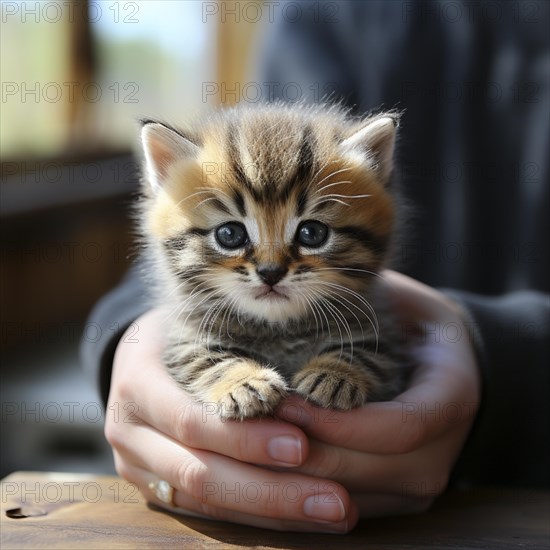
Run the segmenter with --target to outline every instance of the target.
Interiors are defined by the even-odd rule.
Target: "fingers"
[[[216,407],[211,404],[200,404],[178,387],[161,364],[155,374],[156,384],[147,386],[147,391],[142,394],[142,406],[140,415],[143,420],[174,439],[194,448],[209,450],[247,462],[284,467],[300,465],[308,453],[308,441],[304,433],[296,426],[267,418],[241,422],[225,420],[220,417]],[[139,373],[135,379],[146,384],[146,380],[141,381]]]
[[[160,501],[157,497],[149,488],[149,483],[157,481],[158,477],[143,469],[135,466],[130,465],[125,468],[126,478],[135,483],[150,502],[173,513],[206,519],[224,521],[257,527],[283,531],[344,533],[351,529],[357,521],[357,512],[354,508],[355,516],[343,522],[334,524],[319,524],[309,521],[290,520],[283,518],[268,518],[204,504],[198,501],[179,490],[174,490],[174,507]]]
[[[379,454],[409,453],[441,437],[451,430],[468,430],[476,414],[480,397],[480,381],[474,353],[458,308],[436,291],[394,272],[387,272],[386,280],[391,286],[399,313],[405,322],[423,322],[424,335],[420,337],[411,351],[418,366],[413,373],[407,390],[390,402],[371,403],[348,412],[332,411],[318,408],[295,396],[291,396],[281,404],[277,411],[277,416],[302,428],[308,435],[331,444],[361,451]],[[443,326],[451,329],[450,336],[442,334]]]
[[[307,454],[308,441],[304,433],[295,426],[267,418],[241,422],[224,420],[219,415],[216,407],[209,404],[199,404],[190,396],[176,385],[163,366],[149,361],[150,370],[147,374],[136,372],[133,378],[133,388],[140,393],[140,405],[139,416],[145,422],[174,439],[194,448],[209,450],[247,462],[284,467],[300,465]],[[154,378],[155,384],[150,383],[150,376]]]
[[[447,486],[448,476],[463,441],[453,433],[411,453],[391,455],[381,455],[359,452],[312,440],[308,460],[296,470],[300,473],[315,477],[327,478],[339,483],[353,493],[374,493],[412,496],[417,497],[426,492],[430,494],[441,494]]]
[[[277,416],[300,427],[311,437],[336,445],[361,451],[379,454],[395,454],[411,452],[440,437],[450,430],[469,427],[475,417],[479,403],[478,391],[467,378],[463,377],[460,366],[448,365],[450,358],[434,355],[422,357],[423,362],[413,377],[410,388],[390,402],[370,403],[350,411],[338,411],[319,408],[297,396],[290,396],[277,408]]]
[[[342,522],[333,524],[320,524],[309,521],[290,520],[282,518],[268,518],[209,505],[196,500],[182,491],[174,490],[173,505],[160,501],[157,496],[149,487],[150,483],[158,481],[158,477],[144,469],[130,464],[119,466],[124,460],[115,453],[116,468],[124,471],[124,477],[137,485],[148,501],[170,512],[205,519],[233,522],[246,525],[283,531],[342,533],[349,531],[355,524],[358,518],[371,518],[424,512],[431,506],[437,495],[426,489],[420,494],[414,493],[415,483],[405,487],[401,494],[368,493],[351,494],[351,498],[357,506],[351,512],[350,518]]]
[[[222,420],[213,404],[199,404],[172,379],[160,359],[161,353],[155,333],[159,325],[158,313],[154,312],[141,317],[137,322],[142,339],[138,342],[122,344],[117,353],[112,381],[112,399],[118,398],[125,404],[134,403],[135,414],[140,420],[176,440],[190,447],[212,451],[247,462],[282,467],[291,467],[302,463],[308,453],[308,441],[304,433],[296,426],[267,418],[259,420],[240,422]],[[111,425],[107,429],[117,429]]]
[[[434,440],[448,430],[463,424],[463,420],[474,418],[477,403],[448,400],[444,395],[440,401],[425,392],[430,387],[426,387],[416,394],[411,391],[394,401],[368,404],[353,410],[345,412],[319,408],[296,396],[289,397],[277,410],[277,416],[300,427],[310,436],[333,445],[364,452],[378,454],[398,454],[411,452]]]
[[[336,483],[301,475],[276,472],[247,464],[210,452],[186,448],[144,425],[135,425],[122,442],[117,442],[118,470],[123,477],[137,482],[135,468],[150,472],[169,483],[179,492],[176,503],[194,512],[219,519],[229,518],[233,514],[242,514],[286,522],[292,521],[325,526],[323,530],[348,530],[357,519],[357,512],[346,491]],[[152,493],[146,490],[147,483],[140,477],[140,484],[145,494]]]

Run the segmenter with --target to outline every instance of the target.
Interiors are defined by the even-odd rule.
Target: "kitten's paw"
[[[296,393],[322,407],[347,410],[363,405],[367,398],[367,383],[363,372],[348,364],[334,363],[319,358],[315,358],[293,377],[292,385]]]
[[[218,405],[220,417],[231,419],[244,419],[271,414],[282,398],[286,396],[287,388],[284,380],[276,371],[266,368],[257,367],[251,368],[247,363],[233,366],[215,386],[215,401]]]

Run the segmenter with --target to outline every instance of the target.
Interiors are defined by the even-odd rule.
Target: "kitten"
[[[340,107],[270,105],[257,107],[238,107],[216,113],[187,133],[157,121],[143,121],[141,136],[145,159],[145,195],[141,210],[142,230],[152,259],[151,272],[157,283],[159,303],[165,307],[170,324],[165,360],[172,376],[201,402],[215,403],[222,417],[240,419],[270,414],[289,390],[321,406],[347,410],[369,401],[390,399],[403,390],[405,377],[398,347],[393,345],[377,277],[387,257],[393,233],[396,203],[388,187],[398,118],[395,113],[380,114],[361,120],[352,120]]]

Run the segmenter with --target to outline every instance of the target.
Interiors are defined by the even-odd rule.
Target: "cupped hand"
[[[445,488],[451,470],[471,427],[479,401],[480,383],[474,356],[460,309],[440,293],[397,273],[386,272],[384,276],[404,328],[422,328],[426,335],[418,340],[414,353],[418,363],[407,390],[391,402],[369,404],[347,413],[320,409],[293,395],[280,405],[277,418],[241,422],[221,420],[211,404],[198,404],[172,380],[161,361],[163,341],[162,317],[158,311],[151,311],[137,320],[138,340],[121,338],[114,361],[108,409],[133,411],[129,416],[107,414],[106,437],[112,446],[118,474],[137,485],[149,501],[165,508],[187,514],[281,530],[329,532],[347,532],[360,518],[425,510]],[[173,507],[161,502],[148,486],[161,478],[175,488]]]
[[[468,324],[460,307],[439,292],[396,272],[385,271],[384,280],[405,336],[414,336],[413,358],[417,364],[406,391],[389,402],[372,403],[348,412],[342,412],[320,409],[295,396],[287,399],[278,410],[278,416],[302,428],[310,439],[309,456],[297,470],[304,474],[331,479],[347,488],[362,517],[418,512],[427,509],[446,488],[450,474],[470,430],[479,406],[481,383]]]
[[[138,319],[131,329],[132,338],[122,337],[115,354],[105,428],[106,437],[113,448],[116,469],[119,475],[136,484],[149,501],[175,512],[281,530],[332,532],[347,532],[358,520],[357,508],[344,488],[337,483],[296,471],[296,467],[307,458],[309,445],[308,439],[299,428],[288,422],[267,418],[242,422],[222,420],[212,404],[199,404],[175,383],[161,361],[163,342],[163,316],[157,311],[151,311]],[[172,507],[161,501],[148,485],[163,479],[175,488]],[[126,411],[115,416],[112,411]]]

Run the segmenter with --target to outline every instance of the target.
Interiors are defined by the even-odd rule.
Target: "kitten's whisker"
[[[311,207],[315,208],[322,204],[326,202],[332,201],[346,206],[350,206],[349,204],[339,199],[348,199],[361,198],[367,198],[373,195],[368,194],[352,195],[331,193],[325,195],[321,195],[314,200]],[[351,183],[348,181],[344,181],[340,182],[337,182],[337,184],[346,183]],[[336,185],[335,183],[330,185]],[[328,185],[324,188],[329,187]]]
[[[238,324],[242,327],[240,328],[244,328],[244,324],[243,324],[241,319],[240,318],[240,306],[241,302],[239,300],[237,303],[237,310],[236,317]]]
[[[200,289],[201,285],[207,284],[207,281],[203,281],[195,287],[189,295],[181,302],[176,302],[175,306],[172,310],[166,317],[166,318],[162,320],[166,323],[177,310],[178,312],[175,319],[176,322],[181,313],[185,310],[186,306],[192,301],[194,297],[206,291],[208,289]]]
[[[327,199],[319,200],[313,203],[312,208],[316,208],[318,206],[327,202],[335,202],[345,206],[349,206],[351,205],[341,200],[334,198],[325,198]]]
[[[214,317],[211,322],[211,332],[214,327],[217,320],[222,312],[223,310],[223,315],[221,321],[219,322],[218,335],[218,341],[222,340],[221,339],[221,331],[226,318],[227,314],[235,299],[230,300],[226,297],[224,297],[224,301],[222,305],[218,309]]]
[[[221,296],[215,300],[213,304],[210,305],[204,314],[199,325],[195,339],[195,347],[203,336],[203,333],[207,333],[204,335],[205,339],[204,344],[208,352],[210,349],[210,342],[209,338],[211,331],[211,319],[215,319],[216,312],[220,306],[225,302],[225,297]]]
[[[183,203],[193,197],[202,194],[209,193],[214,194],[214,190],[208,190],[205,188],[204,190],[200,190],[186,196],[178,202],[175,206],[178,207]]]
[[[332,194],[323,195],[324,198],[334,198],[332,197],[339,198],[347,198],[351,199],[356,198],[367,198],[373,196],[370,194],[350,195],[342,194],[334,194],[330,193]]]
[[[210,320],[213,316],[219,304],[223,302],[223,297],[218,297],[209,305],[201,320],[196,337],[200,338],[205,337],[205,344],[208,351],[209,349],[209,330]]]
[[[319,175],[329,164],[333,164],[339,162],[337,161],[339,160],[335,159],[333,160],[324,162],[313,176],[310,181],[315,181]],[[323,179],[322,181],[319,183],[322,183]]]
[[[353,334],[348,322],[343,313],[328,299],[328,304],[330,304],[330,307],[334,309],[334,310],[338,315],[346,332],[349,341],[350,351],[350,366],[353,359],[354,349]],[[343,351],[343,345],[342,347],[342,353]]]
[[[378,319],[375,311],[371,304],[361,296],[347,288],[328,283],[329,285],[335,287],[340,293],[343,291],[348,293],[355,297],[365,304],[369,311],[374,316],[374,321],[366,312],[353,302],[338,294],[339,297],[354,307],[366,317],[372,328],[375,339],[375,355],[378,351],[379,341],[379,334],[380,332]],[[360,324],[363,341],[363,346],[366,340],[361,322]],[[328,284],[326,283],[320,283],[323,284]]]
[[[202,285],[208,284],[208,281],[203,281],[196,285],[193,289],[189,295],[187,295],[183,302],[176,302],[176,304],[172,311],[163,321],[168,321],[175,311],[176,311],[182,307],[182,305],[184,309],[187,303],[192,300],[195,295]],[[183,281],[178,285],[170,292],[165,296],[168,297],[175,292],[185,285],[189,281]]]
[[[195,311],[198,308],[206,301],[208,300],[214,295],[222,288],[218,286],[214,287],[204,291],[207,292],[210,290],[209,294],[205,297],[191,309],[188,314],[182,325],[180,333],[180,339],[181,341],[181,336],[186,325],[190,317]]]
[[[229,196],[223,189],[217,188],[214,190],[211,188],[204,186],[202,186],[197,189],[205,191],[210,192],[215,195],[219,195],[218,194],[222,195],[229,200],[232,200]]]
[[[376,313],[373,308],[365,297],[350,289],[344,286],[340,285],[336,283],[329,283],[323,280],[323,284],[330,284],[335,285],[342,290],[349,293],[354,295],[357,298],[371,310],[372,314],[376,317]],[[383,280],[383,277],[371,271],[368,271],[364,269],[360,269],[342,268],[342,271],[345,271],[349,269],[355,271],[363,271],[370,274],[378,276]],[[322,271],[330,269],[339,270],[341,268],[318,268],[318,271]]]
[[[226,297],[222,297],[215,303],[213,307],[213,311],[210,315],[210,320],[208,325],[206,345],[208,351],[210,351],[210,343],[211,339],[212,331],[215,325],[217,319],[226,306],[227,305],[227,301]]]
[[[327,326],[328,335],[329,341],[332,337],[332,332],[329,320],[323,308],[323,304],[319,302],[319,296],[311,292],[313,304],[317,310],[318,311],[322,314],[326,322]]]
[[[376,312],[372,306],[365,297],[349,288],[339,284],[325,281],[321,281],[317,283],[319,284],[326,285],[339,290],[347,293],[354,297],[367,307],[372,314],[376,317]]]
[[[198,290],[198,286],[184,301],[180,303],[176,303],[176,304],[163,320],[163,323],[167,323],[172,316],[176,314],[174,321],[177,322],[180,315],[185,309],[189,302],[196,296],[201,294],[207,290],[207,289]],[[201,284],[207,284],[205,282]]]
[[[331,173],[324,178],[320,181],[315,184],[316,187],[321,185],[324,182],[331,177],[343,172],[351,170],[351,167],[346,167],[341,169],[340,169]]]
[[[207,191],[211,191],[214,196],[213,198],[218,198],[219,195],[222,195],[227,201],[228,202],[224,205],[226,206],[231,209],[231,208],[234,204],[233,200],[226,192],[221,189],[217,188],[215,191],[211,190],[207,187],[201,187],[198,189],[203,189]]]
[[[226,301],[225,306],[223,309],[223,315],[219,323],[218,330],[218,341],[221,341],[221,332],[231,307],[235,299],[236,298],[228,299],[226,296]]]
[[[349,294],[363,304],[373,316],[374,320],[363,310],[355,304],[352,304],[363,313],[367,318],[371,324],[376,336],[378,341],[379,329],[379,324],[378,320],[377,315],[372,305],[364,297],[352,290],[336,283],[320,282],[320,284],[336,289],[341,292],[345,292]],[[345,298],[341,296],[343,299]]]
[[[217,291],[221,291],[222,295],[215,299],[214,303],[209,306],[207,310],[203,315],[202,322],[208,322],[210,315],[216,310],[213,310],[218,304],[227,299],[223,293],[225,287],[221,284],[215,284],[212,286],[212,290]],[[213,281],[210,281],[211,286]]]
[[[329,290],[328,292],[331,297],[334,300],[346,309],[356,320],[362,335],[362,339],[364,342],[365,336],[361,321],[353,311],[340,300],[342,300],[353,306],[366,316],[370,320],[364,311],[355,304],[349,300],[344,297],[339,295],[333,290]]]
[[[320,299],[327,309],[331,315],[334,320],[340,336],[340,354],[338,360],[339,362],[342,358],[344,347],[344,339],[342,331],[340,327],[339,321],[334,312],[335,310],[334,306],[324,297],[320,296]]]
[[[319,288],[319,297],[324,305],[335,321],[340,334],[342,352],[343,350],[344,340],[340,325],[344,328],[347,336],[352,344],[352,334],[351,330],[347,321],[341,312],[334,305],[328,298],[330,295],[328,291]]]
[[[346,287],[339,285],[335,283],[331,283],[338,289],[351,295],[352,296],[357,298],[360,302],[360,303],[364,304],[372,315],[376,327],[373,327],[378,335],[379,329],[379,324],[377,314],[374,308],[367,299],[356,292]]]
[[[220,200],[216,197],[210,197],[205,199],[204,199],[199,202],[196,206],[195,208],[198,208],[202,205],[210,201],[215,200]]]
[[[300,305],[303,309],[305,302],[305,304],[310,310],[314,318],[316,326],[316,339],[318,339],[319,334],[319,330],[317,317],[314,310],[312,308],[307,296],[306,295],[302,293],[297,293],[296,297],[300,303]]]
[[[229,321],[231,317],[232,312],[239,297],[240,296],[235,296],[231,302],[229,303],[228,307],[224,313],[220,326],[218,336],[221,341],[221,331],[224,323],[227,319],[226,326],[226,333],[228,337],[232,340],[234,340],[229,331]]]
[[[208,294],[205,296],[188,311],[188,315],[184,321],[184,327],[189,318],[202,304],[208,300],[214,295],[215,295],[218,289],[206,288],[195,294],[194,298],[195,297],[199,296],[205,293]],[[181,313],[185,313],[186,309]],[[186,306],[188,305],[190,304],[186,304]]]
[[[353,347],[353,332],[344,314],[332,303],[330,299],[327,302],[327,297],[333,299],[335,295],[339,298],[343,297],[335,293],[335,291],[329,288],[330,289],[320,289],[321,294],[325,297],[325,301],[337,312],[340,319],[346,331],[347,337],[348,335],[350,345]],[[362,327],[360,322],[356,315],[350,310],[346,307],[351,314],[355,317],[362,331]],[[338,301],[340,300],[334,300],[340,303],[340,305],[345,305]],[[323,285],[323,283],[320,284]]]
[[[339,185],[346,183],[353,183],[349,180],[344,180],[342,181],[334,182],[326,185],[321,188],[316,190],[315,193],[318,194],[319,194],[326,189],[334,186]]]
[[[186,284],[190,283],[191,281],[204,275],[201,270],[201,272],[202,273],[199,273],[183,280],[177,285],[169,292],[166,294],[165,298],[169,298],[170,297],[182,287]],[[200,269],[206,271],[210,271],[214,270],[211,268],[207,268],[205,267]],[[201,285],[196,285],[199,286]]]
[[[329,341],[331,339],[332,335],[330,324],[327,316],[318,300],[320,298],[312,292],[304,290],[305,293],[306,291],[308,295],[311,296],[312,304],[316,309],[324,318],[326,322]],[[323,325],[320,326],[323,328]]]
[[[166,298],[171,297],[174,292],[176,292],[186,284],[191,284],[195,280],[204,276],[206,274],[202,271],[215,271],[210,268],[201,268],[201,272],[191,276],[187,278],[185,278],[169,292],[167,293]],[[198,288],[203,284],[209,281],[202,281],[193,288]],[[189,296],[186,297],[189,298]]]
[[[184,304],[187,302],[191,301],[197,290],[201,290],[200,289],[203,285],[207,285],[210,284],[210,281],[201,281],[200,283],[196,284],[195,285],[189,295],[187,296],[183,302]],[[183,284],[188,283],[192,280],[201,276],[202,276],[202,274],[200,275],[196,275],[187,280],[186,279]]]
[[[304,299],[306,304],[312,313],[313,316],[315,321],[316,331],[316,340],[320,339],[319,338],[319,322],[316,311],[315,310],[312,305],[311,301],[308,295],[306,294],[302,294],[299,296],[303,296]]]
[[[334,271],[350,271],[363,272],[377,277],[384,281],[387,279],[379,273],[363,269],[355,268],[350,268],[344,267],[346,268],[338,267],[327,267],[321,268],[315,267],[314,270],[317,271],[333,270]]]
[[[333,283],[320,283],[331,286],[335,288],[341,292],[346,292],[350,294],[360,300],[360,302],[364,304],[373,316],[374,320],[356,305],[354,306],[364,313],[371,325],[375,336],[375,354],[378,350],[380,329],[378,320],[377,315],[373,307],[365,298],[351,290],[347,288],[337,284]]]
[[[205,301],[209,299],[217,291],[213,290],[206,289],[199,294],[209,293],[188,312],[187,316],[184,320],[180,328],[179,337],[179,341],[184,341],[182,337],[186,327],[189,319],[197,308]],[[181,312],[182,315],[188,310],[184,309]]]

